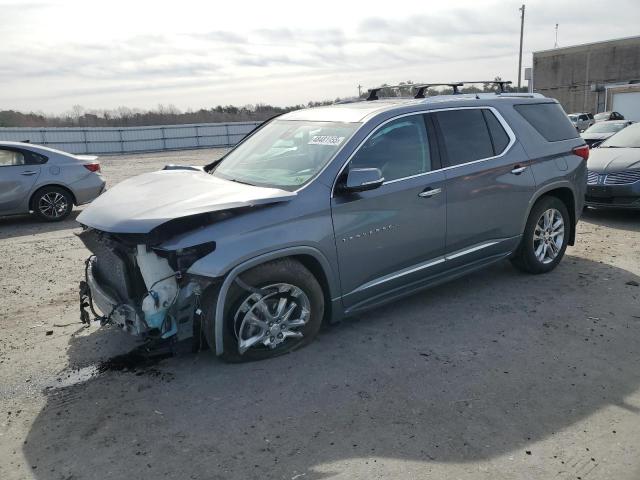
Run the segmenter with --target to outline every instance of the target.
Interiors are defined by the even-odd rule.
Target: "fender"
[[[535,193],[531,198],[528,205],[526,214],[524,217],[521,227],[521,232],[523,233],[532,208],[537,201],[544,195],[549,192],[561,188],[567,188],[571,191],[574,198],[574,204],[577,208],[579,204],[576,197],[576,192],[572,183],[567,180],[561,180],[545,184],[538,190]],[[571,232],[572,232],[569,240],[569,244],[572,245],[575,238],[575,226],[579,217],[579,212],[574,211],[573,214],[575,220]]]
[[[323,269],[329,286],[329,294],[331,299],[338,296],[335,276],[329,262],[322,252],[315,248],[307,246],[296,246],[270,252],[248,259],[232,268],[226,276],[220,287],[217,300],[214,321],[215,354],[218,356],[223,353],[223,331],[224,325],[223,320],[225,303],[228,292],[231,285],[238,275],[247,270],[256,266],[275,259],[297,255],[309,255],[314,257],[319,262]]]

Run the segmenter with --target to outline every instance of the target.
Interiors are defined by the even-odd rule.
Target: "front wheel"
[[[564,203],[556,197],[549,196],[541,199],[536,203],[530,213],[520,245],[512,261],[516,267],[526,272],[536,274],[549,272],[554,269],[564,256],[570,232],[572,227],[567,209]]]
[[[289,352],[310,343],[315,337],[320,329],[324,312],[324,295],[321,287],[312,273],[299,262],[293,259],[283,259],[260,265],[240,275],[240,281],[233,283],[228,293],[225,307],[223,344],[224,342],[223,360],[230,362],[252,361],[270,358]]]

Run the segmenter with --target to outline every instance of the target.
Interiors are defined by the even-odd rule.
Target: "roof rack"
[[[427,88],[438,86],[448,86],[453,88],[453,94],[459,94],[458,87],[463,86],[462,82],[442,83],[420,84],[410,84],[390,85],[386,85],[367,90],[369,94],[366,101],[379,100],[377,93],[381,90],[386,88],[391,89],[402,89],[400,88],[419,89],[415,95],[414,98],[425,98],[424,93]]]
[[[458,87],[464,86],[462,82],[457,82],[455,83],[435,83],[419,85],[414,86],[418,89],[414,97],[415,99],[421,98],[425,98],[425,91],[429,88],[437,86],[448,86],[453,88],[453,94],[460,94]]]
[[[415,86],[412,84],[401,84],[399,85],[386,85],[378,87],[372,89],[368,89],[369,96],[367,97],[366,101],[378,100],[379,98],[377,94],[380,90],[385,89],[391,89],[412,88]]]
[[[479,81],[464,81],[460,83],[463,84],[473,84],[482,83],[495,84],[499,86],[500,90],[501,94],[502,93],[506,92],[505,87],[505,85],[509,85],[512,84],[512,81],[494,80],[483,80]]]
[[[389,89],[399,89],[404,88],[417,89],[417,93],[413,97],[417,99],[425,98],[425,93],[428,88],[439,86],[447,86],[453,88],[453,95],[461,93],[458,89],[466,84],[472,84],[485,83],[498,85],[500,89],[500,93],[506,93],[505,85],[510,85],[513,81],[495,80],[481,80],[479,81],[466,81],[443,83],[416,84],[386,85],[367,90],[369,94],[366,100],[368,101],[379,100],[378,92],[386,88]]]

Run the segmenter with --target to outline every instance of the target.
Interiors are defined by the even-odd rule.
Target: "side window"
[[[580,121],[584,121],[588,120],[588,117],[585,115],[580,115],[579,118]]]
[[[398,179],[431,171],[431,157],[424,119],[422,115],[417,114],[395,120],[385,125],[377,131],[365,142],[352,159],[350,163],[350,168],[376,168],[380,169],[386,181]]]
[[[16,151],[0,149],[0,167],[7,166],[12,166],[25,165],[25,159],[23,154]]]
[[[485,120],[481,109],[462,109],[437,112],[435,113],[444,141],[449,165],[452,166],[494,156],[493,146]]]
[[[483,113],[486,121],[493,141],[494,152],[495,156],[501,154],[505,149],[509,143],[510,139],[502,125],[491,111],[487,109],[483,109]]]

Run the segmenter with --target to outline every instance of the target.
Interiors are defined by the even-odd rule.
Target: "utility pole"
[[[555,25],[555,41],[554,48],[558,48],[558,29],[559,25],[557,22]]]
[[[518,91],[521,87],[522,63],[522,59],[523,37],[524,19],[525,13],[525,5],[523,4],[519,10],[521,11],[521,18],[520,41],[519,55],[518,70]]]
[[[358,87],[358,98],[361,97],[361,90],[362,86],[360,84],[356,87]]]

